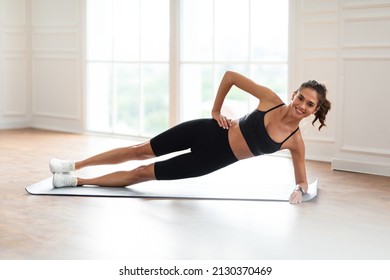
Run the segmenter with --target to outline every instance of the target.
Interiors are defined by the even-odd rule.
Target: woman
[[[320,121],[320,130],[325,124],[326,115],[331,105],[326,98],[326,90],[325,86],[314,81],[303,83],[298,90],[294,92],[291,102],[287,105],[270,89],[257,84],[251,80],[235,72],[227,71],[224,76],[219,86],[212,111],[212,119],[199,119],[180,124],[139,145],[114,149],[77,162],[54,159],[50,160],[50,169],[53,174],[53,187],[91,185],[96,185],[108,187],[123,187],[150,180],[172,180],[200,176],[210,173],[240,160],[263,154],[267,154],[286,149],[290,150],[295,174],[296,186],[289,199],[290,203],[300,203],[308,187],[305,164],[305,147],[299,128],[299,124],[301,120],[314,114],[315,118],[313,122]],[[116,164],[131,160],[143,160],[190,148],[190,152],[165,160],[141,166],[131,171],[121,171],[90,179],[76,178],[69,172],[89,166],[107,164]],[[221,109],[226,96],[233,85],[251,94],[260,100],[256,110],[238,120],[232,120],[221,114]]]

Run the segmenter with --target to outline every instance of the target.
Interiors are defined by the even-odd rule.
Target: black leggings
[[[199,119],[182,123],[162,133],[151,139],[151,146],[155,155],[159,156],[182,150],[190,149],[191,151],[166,160],[156,162],[154,166],[155,176],[157,180],[167,180],[180,179],[201,176],[212,172],[238,161],[231,149],[228,140],[228,130],[221,128],[214,119]]]

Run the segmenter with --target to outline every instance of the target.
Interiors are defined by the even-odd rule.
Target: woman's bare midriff
[[[237,159],[240,160],[252,157],[254,156],[250,150],[243,136],[238,123],[238,120],[233,120],[229,129],[228,136],[229,143],[232,150]]]

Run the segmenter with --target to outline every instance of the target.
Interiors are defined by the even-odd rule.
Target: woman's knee
[[[139,144],[128,147],[129,153],[130,153],[138,160],[144,160],[149,159],[155,157],[155,155],[151,146],[150,141],[148,141],[141,144]]]
[[[137,181],[142,182],[142,181],[155,180],[154,168],[154,164],[150,164],[148,165],[144,165],[140,166],[130,172],[134,174],[133,175],[132,177]]]

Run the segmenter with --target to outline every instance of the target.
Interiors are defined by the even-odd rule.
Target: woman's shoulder
[[[290,150],[291,153],[299,153],[304,154],[305,152],[305,144],[300,129],[298,129],[283,145],[284,147],[282,148]]]
[[[257,109],[261,111],[266,111],[275,107],[281,104],[285,104],[277,94],[275,94],[266,99],[260,100],[259,104]]]

